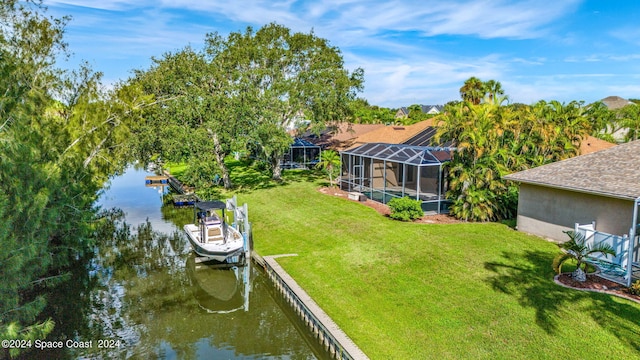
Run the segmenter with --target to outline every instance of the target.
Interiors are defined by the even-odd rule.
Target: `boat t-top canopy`
[[[222,209],[224,210],[226,208],[226,204],[225,203],[221,201],[216,200],[214,201],[207,201],[197,202],[195,205],[196,209],[203,211]]]

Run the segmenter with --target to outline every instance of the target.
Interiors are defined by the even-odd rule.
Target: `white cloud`
[[[50,6],[77,6],[87,8],[105,10],[121,10],[130,7],[131,1],[125,0],[44,0],[44,4]]]
[[[215,31],[225,34],[231,31],[241,31],[248,25],[257,28],[268,22],[277,22],[296,31],[313,31],[341,49],[348,69],[364,67],[366,80],[364,96],[373,104],[396,107],[419,103],[442,103],[459,99],[459,88],[470,76],[501,81],[512,101],[530,103],[542,99],[585,99],[592,92],[632,96],[638,89],[607,73],[607,61],[628,62],[630,67],[640,56],[634,51],[616,53],[612,50],[600,49],[594,54],[566,51],[548,52],[548,44],[583,50],[585,34],[578,29],[560,32],[554,30],[581,5],[579,0],[555,1],[462,0],[441,2],[332,0],[316,1],[276,0],[212,1],[176,0],[44,0],[61,15],[70,10],[77,11],[66,35],[72,50],[89,59],[95,58],[108,66],[130,62],[126,69],[96,69],[105,71],[105,78],[118,78],[116,71],[126,72],[155,56],[192,44],[197,49],[203,42],[205,33]],[[640,38],[640,31],[622,27],[608,34],[632,43]],[[510,49],[508,44],[518,44],[521,39],[533,42],[541,51]],[[449,48],[459,38],[478,46],[472,49]],[[549,75],[556,71],[566,71],[568,66],[585,73],[568,77],[561,75]],[[508,46],[492,48],[496,43],[490,39],[497,39]]]
[[[444,34],[457,35],[473,35],[485,38],[534,38],[544,35],[543,28],[554,21],[572,12],[580,1],[576,0],[542,2],[535,0],[514,1],[502,0],[464,0],[441,2],[417,3],[413,1],[356,1],[352,0],[298,1],[289,0],[283,1],[258,0],[240,1],[146,0],[135,1],[116,0],[45,0],[46,5],[70,5],[103,10],[122,10],[143,9],[153,7],[169,10],[181,9],[220,15],[232,20],[256,25],[274,21],[285,24],[297,30],[302,28],[335,29],[335,31],[351,29],[362,29],[370,35],[387,31],[415,31],[431,36]]]
[[[626,26],[610,31],[610,35],[617,39],[621,40],[628,43],[633,44],[637,46],[640,45],[640,30],[634,23],[633,26]]]
[[[419,54],[382,60],[361,57],[356,58],[350,54],[346,58],[346,64],[357,64],[365,70],[365,89],[362,95],[372,103],[395,108],[416,103],[427,104],[443,104],[450,101],[459,99],[459,89],[467,78],[474,76],[487,80],[504,78],[509,66],[496,55],[492,55],[477,59],[448,58],[441,55],[424,55]]]

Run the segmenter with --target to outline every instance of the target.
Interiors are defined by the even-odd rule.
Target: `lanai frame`
[[[447,213],[450,202],[444,197],[447,189],[447,172],[444,164],[450,160],[453,148],[416,146],[398,144],[370,143],[341,152],[342,168],[340,183],[341,189],[351,192],[359,192],[371,199],[385,204],[394,198],[406,196],[421,201],[422,208],[425,213]]]
[[[293,142],[290,146],[288,152],[284,154],[284,158],[282,162],[282,167],[287,168],[310,168],[314,166],[318,163],[322,151],[321,147],[301,138],[294,138]]]

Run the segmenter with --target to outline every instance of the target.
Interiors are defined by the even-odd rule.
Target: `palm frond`
[[[553,270],[558,274],[562,273],[561,272],[562,265],[567,261],[574,258],[571,254],[567,253],[561,253],[554,258],[552,265]]]

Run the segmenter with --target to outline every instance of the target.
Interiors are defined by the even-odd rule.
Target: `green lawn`
[[[185,163],[179,163],[169,162],[165,164],[164,168],[168,171],[174,176],[180,178],[188,167],[189,166]]]
[[[473,359],[627,359],[640,357],[640,305],[615,297],[566,289],[554,284],[551,262],[558,250],[557,246],[539,238],[519,233],[502,224],[468,224],[438,225],[402,223],[385,218],[363,205],[318,193],[315,183],[291,181],[283,186],[260,186],[255,190],[242,191],[238,194],[240,202],[247,202],[254,231],[255,250],[261,255],[296,253],[300,256],[283,258],[277,260],[359,346],[372,359],[468,358]]]

